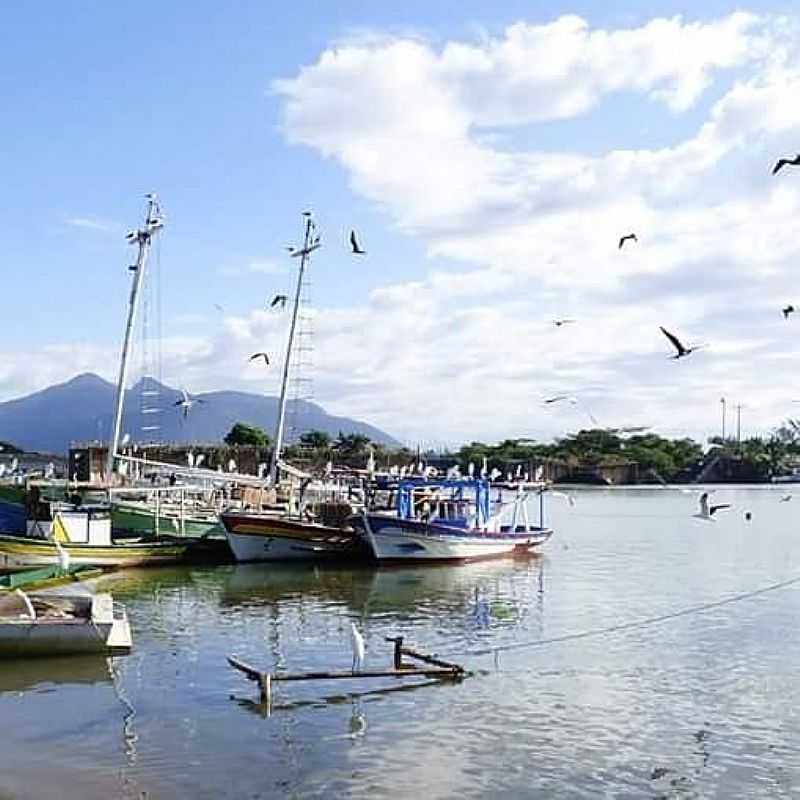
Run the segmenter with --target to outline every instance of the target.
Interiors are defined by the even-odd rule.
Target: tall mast
[[[139,295],[145,272],[148,253],[154,233],[164,225],[159,204],[155,194],[146,195],[148,203],[144,226],[138,230],[129,232],[126,238],[130,244],[136,243],[138,247],[136,263],[129,268],[133,273],[133,278],[128,315],[120,363],[120,369],[117,387],[112,439],[109,446],[106,473],[107,481],[111,480],[120,437],[130,346],[138,308]]]
[[[320,243],[318,234],[312,238],[316,228],[309,212],[303,212],[306,219],[305,223],[304,238],[302,249],[293,251],[291,256],[300,258],[295,296],[286,353],[284,362],[279,409],[274,440],[274,444],[269,476],[270,485],[277,485],[278,465],[283,443],[288,381],[293,344],[302,291],[304,271],[311,252],[319,248]]]

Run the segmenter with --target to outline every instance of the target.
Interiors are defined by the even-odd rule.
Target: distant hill
[[[63,454],[71,442],[110,438],[115,388],[97,375],[87,373],[22,398],[0,403],[0,440],[8,440],[27,450]],[[242,422],[259,426],[272,435],[277,418],[278,398],[234,391],[221,391],[195,395],[204,402],[193,406],[187,420],[173,404],[180,394],[178,390],[148,380],[146,389],[158,391],[159,397],[149,402],[160,407],[161,413],[146,415],[141,414],[142,400],[138,385],[127,391],[122,430],[135,441],[188,442],[217,442],[222,440],[235,422]],[[317,404],[300,400],[296,417],[297,428],[302,431],[316,429],[336,436],[339,432],[364,434],[374,441],[398,447],[399,442],[378,428],[357,420],[329,415]],[[142,427],[158,423],[160,430],[156,433],[142,432]],[[286,421],[291,424],[293,416],[291,402]]]

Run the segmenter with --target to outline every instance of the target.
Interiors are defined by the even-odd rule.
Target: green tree
[[[261,428],[243,423],[236,422],[224,439],[225,443],[231,446],[238,445],[249,445],[259,447],[267,447],[270,443],[270,437]]]
[[[319,451],[324,451],[330,449],[332,442],[332,437],[326,432],[317,430],[313,430],[302,434],[299,438],[300,444],[308,448]]]
[[[369,437],[363,434],[354,433],[348,434],[344,434],[340,432],[334,445],[335,448],[341,457],[346,458],[350,458],[364,455],[371,441]]]

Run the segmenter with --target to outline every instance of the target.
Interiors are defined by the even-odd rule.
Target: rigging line
[[[446,657],[461,656],[482,656],[496,654],[500,652],[524,649],[577,640],[639,628],[643,628],[678,618],[707,612],[714,609],[746,600],[771,592],[786,588],[800,581],[800,575],[796,577],[718,600],[655,616],[599,628],[549,638],[503,645],[475,650],[456,652],[446,652],[439,655]]]

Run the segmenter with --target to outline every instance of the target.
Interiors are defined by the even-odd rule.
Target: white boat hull
[[[547,540],[553,533],[548,529],[533,528],[525,533],[503,534],[461,531],[453,529],[437,531],[437,526],[428,526],[406,521],[395,521],[375,515],[368,515],[365,521],[366,535],[375,559],[380,562],[440,562],[453,561],[460,562],[505,557],[527,553]]]
[[[261,514],[226,514],[220,515],[230,547],[237,562],[276,561],[317,561],[340,557],[354,556],[359,552],[358,541],[352,530],[343,530],[322,525],[291,520],[284,517]]]

